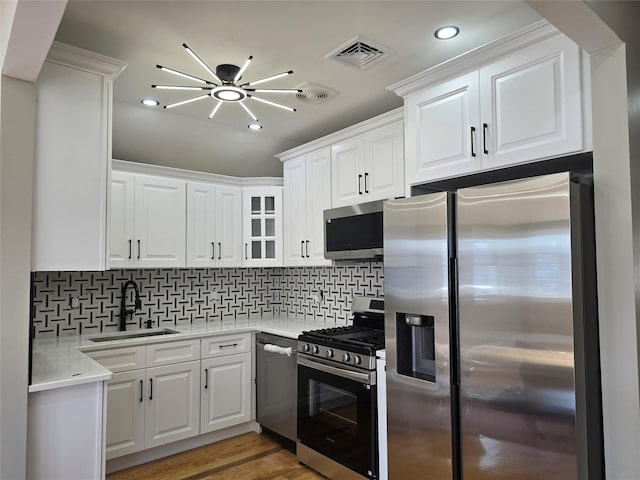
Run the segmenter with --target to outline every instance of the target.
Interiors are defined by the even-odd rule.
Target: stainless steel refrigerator
[[[563,480],[604,478],[593,218],[593,189],[588,180],[575,178],[568,172],[479,186],[384,202],[384,269],[389,479],[394,480]]]

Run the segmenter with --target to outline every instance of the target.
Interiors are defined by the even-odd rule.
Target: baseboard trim
[[[193,437],[128,455],[112,459],[106,462],[106,470],[107,474],[115,472],[186,451],[253,431],[260,434],[260,426],[254,420],[246,423],[217,431]]]

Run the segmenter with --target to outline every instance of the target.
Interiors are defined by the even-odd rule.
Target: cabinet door
[[[282,266],[282,187],[271,187],[269,188],[248,188],[243,191],[244,226],[243,230],[244,240],[243,266]]]
[[[306,219],[302,219],[301,223],[306,222],[305,254],[307,261],[307,265],[316,266],[332,265],[332,261],[324,258],[324,221],[323,214],[325,209],[331,208],[331,156],[329,148],[306,155]]]
[[[404,195],[404,150],[403,123],[398,123],[377,130],[366,135],[365,140],[365,148],[364,179],[363,186],[367,201],[386,199]]]
[[[215,230],[216,216],[216,189],[215,185],[202,183],[187,182],[186,215],[186,234],[187,250],[186,267],[201,267],[205,268],[215,266],[215,248],[216,234]]]
[[[136,251],[135,256],[139,267],[185,267],[186,195],[186,186],[184,181],[143,175],[136,175],[135,196],[135,209]]]
[[[107,193],[110,144],[107,143],[111,107],[108,101],[112,86],[102,75],[47,61],[43,66],[36,83],[36,108],[37,120],[34,171],[32,269],[41,271],[104,270],[106,266]],[[107,72],[96,65],[97,70]]]
[[[306,183],[306,169],[305,156],[286,161],[283,166],[284,188],[283,198],[284,248],[284,266],[292,266],[307,265],[305,254],[305,241],[307,237],[307,216],[306,204],[307,200]]]
[[[235,187],[217,186],[216,192],[216,265],[220,267],[238,267],[242,265],[242,196],[241,189]]]
[[[251,353],[244,353],[202,360],[202,367],[204,382],[201,391],[201,434],[243,423],[251,420]]]
[[[363,186],[364,180],[364,137],[360,137],[335,145],[331,149],[332,196],[332,207],[338,207],[360,203],[364,194],[364,190]]]
[[[583,148],[582,127],[582,92],[580,78],[580,56],[579,47],[563,35],[530,47],[480,70],[481,108],[483,122],[487,123],[487,154],[483,159],[483,169],[556,156],[578,151]]]
[[[144,448],[144,423],[145,419],[144,412],[144,390],[145,370],[141,369],[120,373],[115,373],[107,384],[107,408],[106,431],[106,460],[139,451]]]
[[[199,421],[200,361],[193,361],[146,369],[146,395],[145,447],[150,448],[197,435],[199,431]]]
[[[476,71],[426,89],[407,98],[406,105],[405,179],[407,187],[437,179],[473,172],[481,169],[481,146],[478,142],[482,134],[479,122],[480,112],[478,73]]]
[[[111,178],[110,225],[110,247],[109,266],[112,268],[125,268],[134,266],[134,197],[135,179],[134,175],[120,172],[112,172]]]

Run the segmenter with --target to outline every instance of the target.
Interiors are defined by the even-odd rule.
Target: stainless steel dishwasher
[[[259,332],[256,336],[256,410],[257,422],[267,429],[295,442],[297,434],[297,378],[296,345],[298,340]],[[291,353],[290,357],[287,352]]]

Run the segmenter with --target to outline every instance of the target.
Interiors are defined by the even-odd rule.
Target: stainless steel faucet
[[[128,280],[122,285],[121,292],[121,301],[119,317],[120,318],[119,325],[119,331],[126,331],[126,319],[129,314],[133,314],[136,310],[141,309],[141,302],[139,293],[139,289],[136,283],[132,280]],[[126,307],[126,293],[129,286],[133,286],[135,293],[135,305],[133,310],[128,310]]]

